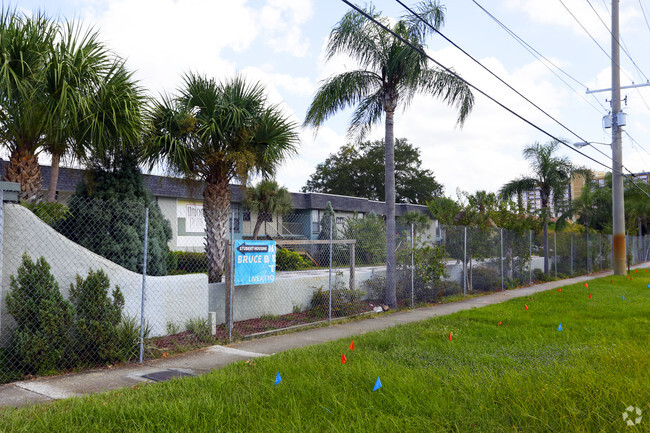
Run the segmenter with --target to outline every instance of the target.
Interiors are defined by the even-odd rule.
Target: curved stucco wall
[[[5,298],[10,284],[10,275],[15,275],[22,259],[22,254],[27,253],[34,261],[42,255],[51,267],[51,272],[58,283],[62,294],[67,298],[71,284],[78,274],[85,278],[89,270],[101,269],[110,277],[111,287],[118,285],[125,296],[125,313],[131,316],[140,317],[142,285],[142,275],[128,270],[98,255],[71,241],[44,223],[25,207],[14,204],[4,204],[4,211],[2,258],[2,289],[0,293],[0,345],[6,345],[14,322],[6,308]],[[146,276],[145,319],[152,328],[152,336],[165,335],[167,323],[175,323],[182,329],[188,319],[197,317],[208,318],[208,280],[205,274],[157,277]]]

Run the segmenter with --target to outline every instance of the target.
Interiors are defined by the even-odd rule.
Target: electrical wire
[[[639,67],[634,60],[630,54],[624,41],[621,35],[619,33],[619,39],[615,38],[610,29],[603,19],[601,17],[592,4],[590,0],[586,0],[589,5],[594,13],[605,28],[609,33],[612,38],[623,51],[630,60],[639,74],[646,82],[650,82],[648,78]],[[650,107],[640,91],[637,87],[633,87],[639,95],[643,103],[649,111]],[[634,81],[631,82],[634,84]]]
[[[446,36],[438,29],[433,26],[423,18],[416,12],[406,5],[400,0],[394,0],[415,17],[430,28],[435,32],[476,63],[506,86],[556,123],[577,138],[582,142],[586,143],[593,148],[593,149],[607,158],[613,163],[614,162],[613,158],[602,151],[558,120],[510,85],[466,51]],[[622,165],[623,168],[633,175],[633,173],[624,166]]]
[[[471,0],[477,6],[517,42],[529,52],[532,56],[538,60],[552,73],[581,98],[600,113],[609,111],[593,93],[590,94],[601,107],[602,108],[602,112],[591,103],[579,92],[569,84],[552,69],[547,64],[547,63],[551,65],[577,84],[588,90],[588,87],[546,57],[520,37],[491,13],[475,0]]]
[[[455,72],[430,56],[423,50],[396,33],[363,10],[348,0],[340,0],[344,3],[385,31],[412,49],[430,60],[447,73],[462,81],[467,85],[502,108],[529,125],[561,144],[591,161],[608,169],[615,171],[624,176],[622,172],[601,162],[579,150],[571,146],[564,141],[542,128],[505,105],[476,86],[460,76]],[[650,198],[649,194],[630,179],[629,179],[637,188]]]
[[[650,24],[647,17],[646,13],[641,0],[638,0],[646,25],[650,31]]]

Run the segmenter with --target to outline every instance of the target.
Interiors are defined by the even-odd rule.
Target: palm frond
[[[340,74],[329,78],[322,83],[308,109],[306,117],[303,125],[318,127],[328,118],[336,112],[349,106],[354,105],[368,96],[376,92],[381,86],[382,82],[381,77],[373,72],[362,70],[357,70]]]
[[[445,71],[441,71],[434,69],[427,69],[420,72],[417,83],[417,87],[420,91],[441,99],[449,105],[454,106],[458,111],[458,115],[457,124],[461,127],[474,106],[474,97],[469,86],[461,79]]]

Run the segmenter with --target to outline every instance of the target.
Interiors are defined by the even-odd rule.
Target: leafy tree
[[[358,146],[344,146],[336,154],[332,154],[322,163],[318,164],[315,171],[302,189],[303,192],[317,192],[362,197],[374,200],[380,201],[385,199],[385,173],[384,158],[385,146],[383,140],[361,142]],[[422,163],[419,149],[411,144],[405,139],[398,138],[395,142],[395,161],[396,201],[423,204],[434,198],[442,195],[443,186],[436,181],[432,171],[427,169],[422,169]]]
[[[407,106],[415,94],[422,93],[439,98],[459,109],[458,125],[462,125],[473,105],[473,96],[465,82],[448,72],[429,67],[427,57],[400,40],[386,33],[384,29],[366,20],[365,16],[355,11],[349,11],[331,31],[327,46],[326,59],[330,59],[340,53],[349,55],[359,63],[360,69],[346,72],[326,79],[318,90],[308,110],[304,124],[318,127],[339,110],[349,106],[356,106],[348,132],[361,138],[385,115],[385,177],[387,274],[386,279],[386,303],[396,308],[396,294],[395,165],[394,114],[398,105]],[[395,22],[383,17],[372,7],[368,8],[367,13],[423,52],[426,36],[434,32],[431,28],[439,28],[444,20],[444,7],[435,1],[425,0],[416,7],[417,11],[427,24],[409,14]]]
[[[16,321],[16,327],[13,331],[10,343],[9,350],[26,373],[44,374],[65,367],[70,359],[68,354],[73,346],[70,332],[73,322],[74,309],[71,304],[62,297],[58,284],[50,272],[50,266],[42,256],[35,262],[25,253],[22,258],[22,262],[17,271],[17,276],[10,275],[10,288],[6,300],[8,311]]]
[[[292,208],[292,197],[288,190],[284,187],[279,187],[278,183],[274,180],[265,180],[260,181],[256,186],[246,189],[244,207],[257,213],[257,219],[254,228],[253,235],[253,239],[257,239],[262,223],[272,221],[273,214],[282,215],[290,212]]]
[[[386,226],[383,218],[377,215],[373,211],[361,217],[357,214],[350,218],[347,218],[343,224],[342,233],[343,238],[348,239],[354,239],[357,241],[355,246],[356,256],[356,262],[359,264],[376,264],[383,263],[386,259],[386,246],[384,241],[386,230]]]
[[[456,219],[462,209],[462,205],[456,201],[448,197],[436,197],[427,202],[427,206],[433,218],[438,220],[440,224],[451,225],[456,223]]]
[[[249,84],[241,75],[219,83],[212,79],[188,73],[176,96],[163,98],[155,103],[151,113],[151,129],[147,138],[145,157],[153,167],[157,162],[165,161],[171,171],[190,179],[199,179],[205,182],[203,213],[206,224],[206,254],[208,261],[209,282],[218,282],[223,274],[228,236],[228,224],[230,216],[230,181],[236,179],[245,184],[249,173],[253,172],[272,177],[278,165],[295,152],[299,139],[296,126],[282,111],[279,107],[268,103],[263,86],[259,83]]]
[[[145,208],[149,206],[149,221],[147,255],[147,275],[166,275],[167,271],[166,266],[168,250],[167,244],[172,236],[170,223],[164,218],[152,195],[145,186],[134,157],[123,156],[116,169],[108,171],[98,167],[90,170],[85,180],[79,184],[69,203],[69,209],[72,216],[59,223],[56,229],[70,239],[98,254],[134,272],[141,272],[144,255],[144,240]]]
[[[518,178],[507,183],[500,189],[499,194],[504,198],[509,198],[516,194],[520,194],[524,192],[539,189],[541,202],[540,216],[543,224],[544,248],[544,273],[549,274],[548,222],[551,216],[551,200],[553,200],[554,208],[557,214],[562,208],[564,195],[573,173],[576,169],[571,163],[567,157],[555,156],[559,143],[554,140],[545,144],[535,143],[526,147],[523,152],[523,157],[531,161],[530,165],[533,172],[533,176]]]

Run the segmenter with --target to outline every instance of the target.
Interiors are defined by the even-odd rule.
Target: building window
[[[312,233],[316,234],[320,232],[320,228],[319,213],[318,211],[312,211]]]
[[[251,221],[250,210],[246,209],[245,209],[242,214],[242,220],[246,222],[250,222]]]
[[[345,217],[336,217],[336,224],[338,225],[342,225],[344,223],[345,219]]]

